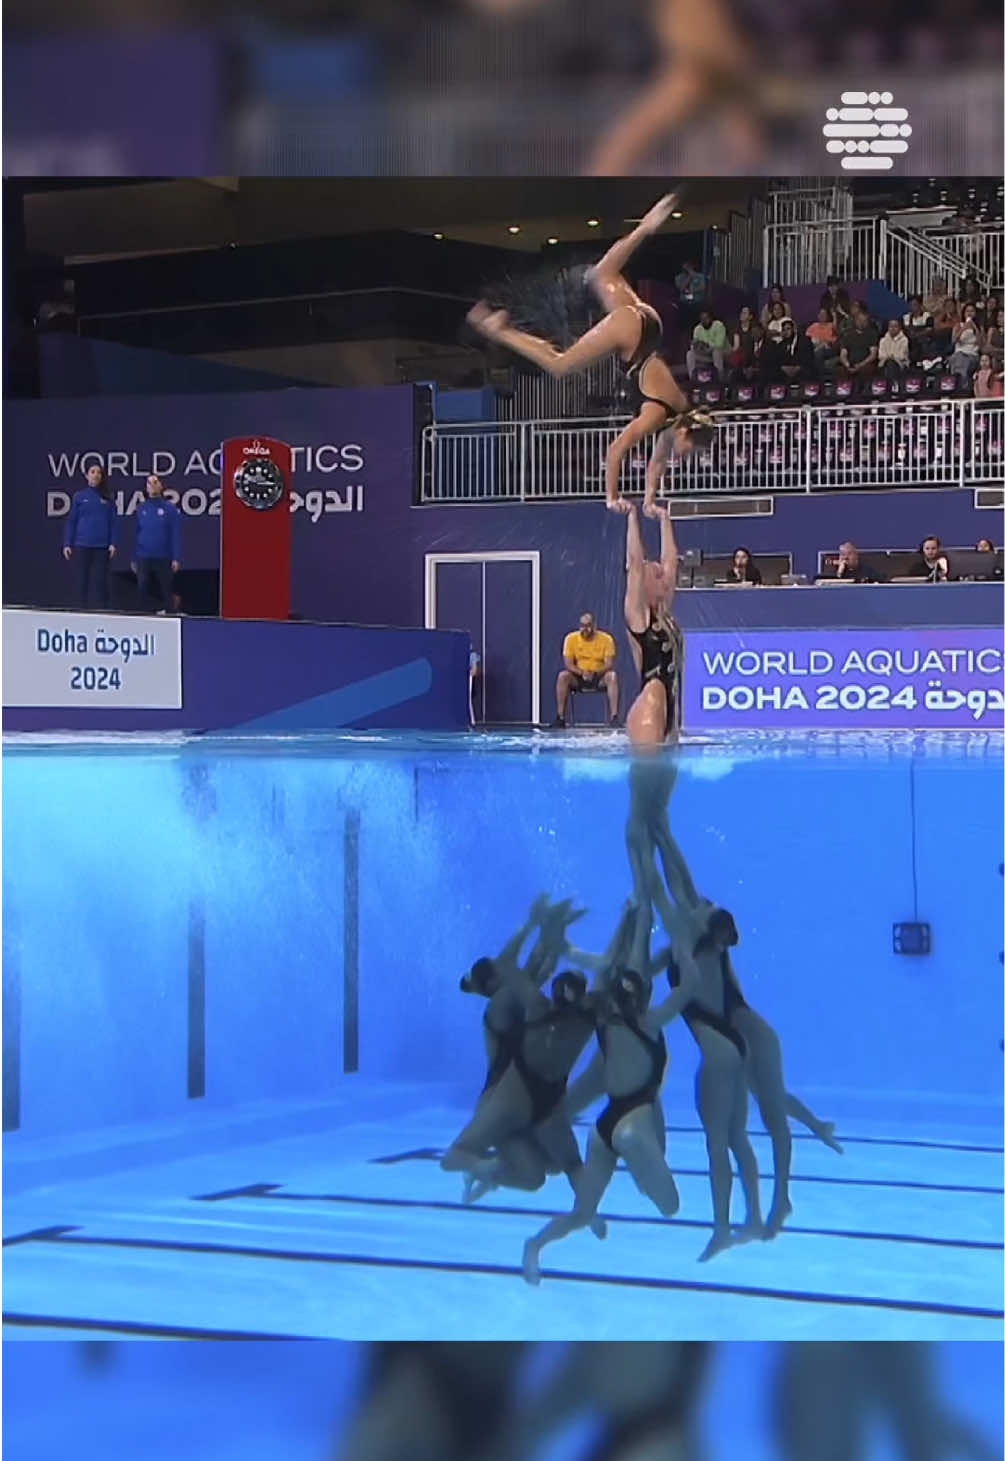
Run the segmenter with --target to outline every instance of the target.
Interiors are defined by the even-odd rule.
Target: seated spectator
[[[990,354],[985,351],[979,358],[979,364],[973,378],[973,392],[975,397],[979,399],[1001,398],[1005,392],[1003,388],[1003,375],[1001,370],[996,370]]]
[[[744,547],[738,547],[734,552],[731,565],[727,572],[726,579],[728,583],[758,586],[762,585],[762,576],[749,550]]]
[[[902,322],[909,341],[911,363],[918,365],[926,356],[926,352],[931,343],[934,329],[933,316],[925,310],[920,296],[916,295],[908,300],[908,310],[902,318]]]
[[[762,314],[762,323],[769,340],[780,340],[784,321],[791,318],[787,311],[786,305],[781,301],[776,301],[770,305],[766,319]]]
[[[878,332],[861,306],[857,302],[853,307],[852,326],[841,336],[840,359],[841,372],[844,377],[857,382],[866,380],[874,373],[878,356]]]
[[[978,540],[975,551],[980,552],[994,553],[995,549],[992,541],[989,538],[983,537]]]
[[[756,320],[748,331],[740,333],[740,364],[733,370],[732,379],[734,384],[756,384],[764,379],[764,360],[765,332]]]
[[[828,361],[836,361],[838,348],[837,341],[837,333],[832,310],[827,306],[821,305],[816,321],[807,327],[806,336],[812,345],[817,371],[822,370]]]
[[[554,725],[559,728],[566,726],[565,713],[570,692],[602,689],[606,691],[611,725],[618,725],[618,681],[613,666],[616,655],[615,641],[608,632],[596,630],[594,614],[585,613],[581,616],[579,628],[566,636],[563,646],[564,669],[558,675],[556,686],[557,715]]]
[[[912,577],[925,578],[932,582],[946,582],[949,574],[949,562],[943,551],[940,539],[933,534],[922,540],[920,547],[920,557],[911,565],[906,576]]]
[[[846,288],[840,284],[835,276],[829,276],[827,283],[827,288],[820,301],[820,308],[828,308],[836,326],[839,332],[842,324],[846,321],[850,322],[851,312],[851,302]]]
[[[953,326],[952,333],[953,351],[947,362],[948,369],[955,375],[961,386],[969,387],[978,366],[983,344],[983,333],[977,319],[976,305],[968,302],[963,308],[962,318]]]
[[[752,309],[748,306],[743,306],[740,311],[738,323],[731,336],[731,351],[728,364],[734,371],[743,364],[744,350],[745,345],[749,346],[749,338],[756,322]]]
[[[935,319],[941,311],[947,299],[951,299],[951,295],[946,282],[941,276],[935,275],[932,280],[928,291],[923,300],[923,309]]]
[[[812,345],[807,337],[797,333],[794,322],[787,318],[782,323],[782,332],[780,341],[774,346],[772,364],[778,373],[776,378],[790,384],[815,378],[815,365]]]
[[[900,320],[894,317],[888,322],[887,331],[879,340],[878,351],[878,370],[889,380],[899,380],[910,365],[910,343]]]
[[[710,310],[703,310],[692,334],[692,346],[686,355],[688,375],[693,378],[698,368],[711,365],[721,380],[724,369],[724,356],[727,344],[727,339],[725,327],[721,320],[715,319]]]
[[[942,359],[947,359],[953,349],[953,330],[960,321],[960,315],[957,303],[951,296],[946,296],[934,312],[934,325],[933,342],[934,352]]]
[[[693,260],[687,260],[680,271],[675,277],[674,283],[678,293],[682,322],[687,328],[691,327],[705,306],[707,290],[707,277],[699,271]]]
[[[979,307],[983,305],[984,299],[983,291],[978,280],[971,270],[968,270],[959,288],[957,296],[961,309],[967,302]]]
[[[791,316],[791,311],[781,286],[776,284],[770,288],[767,300],[761,312],[760,321],[763,327],[767,330],[771,319],[776,317],[774,310],[775,305],[782,305],[780,318]]]
[[[854,543],[848,541],[839,545],[838,561],[833,570],[823,576],[844,582],[861,583],[882,582],[881,576],[869,571],[863,563],[859,551]]]

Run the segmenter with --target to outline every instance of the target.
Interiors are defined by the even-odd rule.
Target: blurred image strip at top
[[[6,12],[5,172],[10,176],[234,173],[284,175],[647,175],[892,173],[919,176],[1000,172],[1002,148],[1002,21],[995,0],[961,0],[951,8],[928,0],[909,6],[854,0],[838,8],[815,0],[403,0],[332,4],[270,0],[161,0],[136,7],[109,0],[88,7],[86,21],[68,0],[12,0]]]

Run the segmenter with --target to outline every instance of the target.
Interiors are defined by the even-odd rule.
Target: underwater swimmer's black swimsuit
[[[655,1038],[647,1035],[636,1022],[624,1016],[617,1021],[624,1024],[648,1050],[652,1063],[650,1076],[643,1086],[625,1096],[610,1098],[607,1105],[596,1122],[596,1130],[605,1143],[613,1150],[613,1133],[619,1122],[632,1111],[643,1106],[653,1104],[658,1095],[667,1063],[667,1050],[662,1030]],[[607,1053],[606,1042],[606,1025],[602,1024],[597,1026],[597,1038],[605,1058]]]

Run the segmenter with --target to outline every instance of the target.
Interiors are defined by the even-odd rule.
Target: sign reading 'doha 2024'
[[[175,709],[182,708],[181,627],[179,619],[160,617],[37,612],[31,610],[3,609],[3,705],[12,708],[87,708]]]
[[[987,628],[832,630],[687,633],[683,692],[683,723],[686,731],[753,728],[954,729],[1001,728],[1005,702],[1002,630]]]

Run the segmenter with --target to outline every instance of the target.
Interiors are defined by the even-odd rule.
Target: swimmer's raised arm
[[[650,1007],[646,1017],[647,1023],[664,1026],[680,1014],[686,1005],[699,993],[701,985],[700,975],[694,960],[689,952],[682,947],[675,956],[675,961],[679,970],[679,983],[665,1000],[658,1004]]]
[[[547,894],[541,893],[531,907],[527,920],[514,934],[496,957],[496,964],[515,965],[523,945],[535,927],[539,926],[548,911],[549,899]]]

